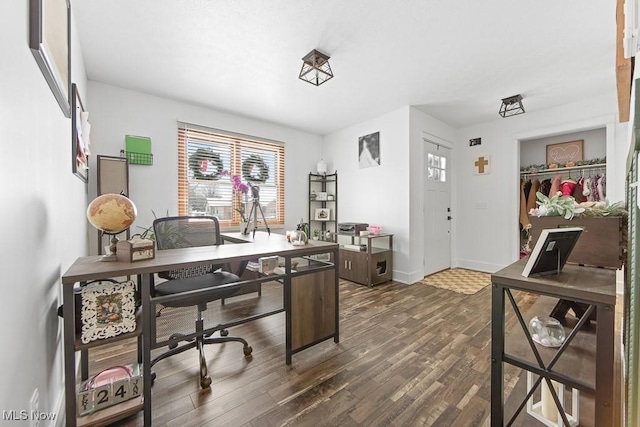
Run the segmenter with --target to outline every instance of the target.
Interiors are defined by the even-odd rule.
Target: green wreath
[[[245,180],[249,182],[258,183],[264,183],[268,180],[269,176],[269,168],[261,157],[252,153],[242,164],[242,175]],[[257,167],[257,174],[254,174],[254,171]]]
[[[223,163],[218,153],[216,153],[209,149],[203,149],[201,148],[196,150],[196,152],[189,157],[189,167],[193,172],[194,178],[206,180],[218,180],[221,176],[223,169]],[[202,168],[202,162],[207,161],[213,165],[215,169],[210,173],[203,173]]]

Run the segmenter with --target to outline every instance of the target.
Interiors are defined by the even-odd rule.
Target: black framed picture
[[[360,137],[358,142],[359,146],[359,168],[366,168],[380,165],[380,135],[379,131],[374,133]]]
[[[74,83],[72,86],[72,103],[71,107],[72,113],[72,172],[87,184],[89,176],[89,156],[90,152],[89,147],[90,141],[89,137],[90,131],[90,125],[88,122],[88,113],[85,111],[76,86]]]
[[[36,61],[62,110],[65,117],[70,117],[71,113],[70,102],[71,83],[70,14],[70,0],[29,0],[29,46]]]

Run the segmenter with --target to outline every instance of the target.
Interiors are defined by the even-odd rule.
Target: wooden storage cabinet
[[[393,263],[393,234],[381,234],[379,235],[370,235],[361,237],[357,236],[352,236],[338,235],[338,240],[345,244],[366,244],[366,251],[359,251],[341,246],[339,250],[339,273],[341,278],[372,287],[372,286],[383,283],[392,279]]]
[[[338,306],[337,289],[335,285],[335,270],[325,270],[292,278],[291,283],[291,342],[293,351],[302,349],[336,335],[338,320]]]
[[[339,267],[340,277],[358,283],[367,284],[367,254],[364,252],[360,252],[353,250],[341,248],[339,251],[340,260]]]

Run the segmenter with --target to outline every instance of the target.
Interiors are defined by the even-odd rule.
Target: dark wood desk
[[[521,275],[527,260],[525,258],[493,274],[492,279],[491,408],[491,427],[500,427],[505,426],[504,413],[504,363],[510,364],[540,376],[542,381],[554,380],[595,396],[595,426],[612,426],[614,421],[613,379],[615,321],[614,316],[616,300],[615,287],[615,271],[612,270],[566,265],[559,276],[525,277]],[[586,314],[580,319],[549,364],[544,363],[512,294],[512,289],[579,302],[588,306]],[[554,365],[575,336],[585,324],[593,311],[597,313],[596,331],[595,384],[588,383],[579,378],[574,378],[554,370]],[[509,299],[537,362],[533,363],[505,352],[505,294]],[[527,397],[512,418],[515,419],[526,403]],[[538,385],[539,381],[534,384],[533,389]],[[565,418],[565,425],[569,425]]]
[[[138,411],[143,404],[145,426],[151,426],[151,351],[153,347],[152,330],[155,313],[152,306],[163,298],[152,298],[150,290],[153,274],[171,269],[215,263],[220,264],[246,261],[266,256],[279,256],[285,259],[285,273],[232,284],[227,286],[238,287],[248,284],[276,280],[284,285],[284,307],[286,322],[286,363],[291,364],[291,355],[331,338],[337,343],[339,339],[338,288],[338,269],[335,263],[309,259],[313,255],[330,253],[332,260],[338,260],[338,244],[315,240],[304,246],[294,246],[286,241],[285,236],[258,232],[249,243],[157,251],[155,259],[131,263],[119,262],[100,262],[100,256],[81,257],[77,259],[62,277],[63,293],[65,397],[66,421],[67,426],[74,426],[78,423],[85,423],[94,415],[99,415],[102,411],[87,417],[76,418],[76,377],[75,352],[88,346],[79,348],[74,323],[75,304],[73,288],[75,284],[93,280],[133,276],[141,278],[138,285],[141,296],[142,320],[141,331],[123,336],[139,336],[139,354],[143,368],[143,403],[138,403],[138,407],[129,403],[132,412]],[[90,344],[103,345],[124,338],[121,335]],[[301,259],[296,271],[292,271],[292,258]],[[246,238],[230,235],[229,238],[247,242]],[[110,408],[104,410],[105,415]],[[199,291],[191,294],[203,293]]]

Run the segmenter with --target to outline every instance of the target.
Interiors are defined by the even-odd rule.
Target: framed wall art
[[[95,340],[113,337],[123,333],[132,332],[136,330],[135,305],[135,284],[131,281],[119,282],[121,283],[103,282],[91,283],[81,288],[82,307],[81,314],[82,324],[81,341],[85,344]]]
[[[88,122],[88,113],[85,111],[77,89],[77,86],[73,83],[72,91],[72,172],[87,184],[89,176],[89,163],[88,159],[90,154],[89,144],[90,146],[90,125]]]
[[[71,112],[70,102],[71,82],[70,72],[71,68],[70,29],[70,0],[29,0],[29,46],[35,59],[65,116],[70,118]]]
[[[315,210],[315,215],[314,219],[317,221],[329,221],[331,218],[331,209],[327,208],[318,208],[316,209]]]
[[[380,165],[380,132],[375,132],[358,138],[359,168],[366,168]]]
[[[546,145],[546,157],[547,164],[565,164],[568,162],[576,162],[584,160],[584,140],[573,141]]]

